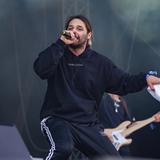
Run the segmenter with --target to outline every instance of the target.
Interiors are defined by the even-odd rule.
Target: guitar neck
[[[122,131],[123,136],[125,137],[129,135],[135,131],[149,124],[150,124],[150,123],[155,121],[155,118],[153,117],[147,119],[146,120],[138,121],[137,121],[132,124],[131,123],[131,127],[130,125],[129,128],[125,129],[127,130]]]

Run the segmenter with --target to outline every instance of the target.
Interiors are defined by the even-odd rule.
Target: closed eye
[[[77,30],[79,31],[83,31],[84,30],[83,27],[79,26],[77,26]]]

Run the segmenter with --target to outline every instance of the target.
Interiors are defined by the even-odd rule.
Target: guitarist
[[[136,120],[135,119],[135,118],[131,116],[130,112],[127,106],[127,104],[124,98],[118,95],[112,94],[104,94],[104,95],[100,104],[99,115],[100,122],[103,124],[104,128],[114,128],[118,126],[121,123],[127,120],[132,121]],[[129,146],[124,146],[120,148],[119,152],[121,156],[131,156]]]

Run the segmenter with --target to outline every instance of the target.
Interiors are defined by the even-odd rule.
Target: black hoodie
[[[37,74],[43,79],[47,79],[48,85],[43,106],[41,110],[41,119],[42,119],[48,116],[57,116],[72,122],[81,123],[93,123],[97,121],[97,112],[100,100],[104,92],[114,93],[120,95],[124,95],[128,93],[136,92],[142,90],[146,85],[146,73],[141,73],[137,75],[130,75],[124,72],[118,68],[106,57],[97,53],[89,48],[87,48],[81,55],[77,56],[74,55],[63,42],[59,39],[56,43],[54,43],[44,51],[40,53],[38,57],[34,63],[34,69]]]

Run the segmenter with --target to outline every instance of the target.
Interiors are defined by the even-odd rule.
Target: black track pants
[[[118,156],[119,158],[119,154],[111,143],[109,139],[108,138],[103,136],[100,132],[100,128],[96,125],[92,126],[88,126],[70,123],[69,122],[59,118],[55,117],[50,117],[41,121],[41,127],[44,134],[46,135],[50,145],[51,146],[48,154],[45,160],[67,160],[71,154],[73,150],[74,146],[75,147],[91,159],[92,159],[96,157],[100,157],[108,155],[111,156]]]

